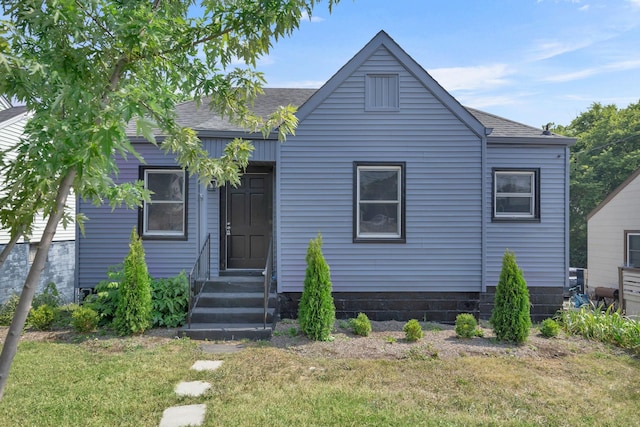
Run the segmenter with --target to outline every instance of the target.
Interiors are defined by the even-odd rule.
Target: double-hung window
[[[640,268],[640,231],[626,231],[625,234],[625,265],[632,267]]]
[[[539,211],[539,170],[507,170],[493,169],[493,220],[536,220],[540,218]]]
[[[141,212],[141,236],[148,238],[186,238],[187,222],[187,182],[184,170],[173,168],[160,168],[150,167],[141,169],[141,178],[144,182],[144,187],[152,193],[149,202],[144,202]]]
[[[383,163],[355,162],[354,167],[354,242],[405,242],[405,192],[404,163]]]

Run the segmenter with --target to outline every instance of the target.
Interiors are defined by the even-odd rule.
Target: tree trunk
[[[21,233],[17,233],[5,246],[0,254],[0,268],[1,268],[18,241],[22,234]]]
[[[65,204],[76,175],[76,171],[73,167],[63,179],[59,185],[55,208],[50,214],[39,246],[33,263],[26,278],[17,308],[5,340],[0,357],[0,400],[2,400],[11,365],[17,351],[18,344],[27,318],[39,279],[44,268],[49,249],[58,224],[63,216]]]

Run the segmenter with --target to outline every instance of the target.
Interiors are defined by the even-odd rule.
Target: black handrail
[[[268,304],[269,295],[270,291],[271,279],[273,271],[272,260],[272,238],[270,238],[265,267],[263,271],[264,279],[264,323],[263,328],[266,329]]]
[[[189,299],[188,317],[187,321],[189,329],[191,326],[192,310],[196,305],[203,288],[206,280],[210,280],[211,269],[210,256],[210,234],[208,234],[192,269],[189,274],[189,286],[190,290]]]

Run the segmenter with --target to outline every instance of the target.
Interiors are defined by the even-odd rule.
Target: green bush
[[[554,319],[548,318],[541,323],[540,331],[543,336],[548,338],[555,337],[559,334],[560,326]]]
[[[32,308],[37,308],[43,305],[48,305],[49,307],[56,308],[61,304],[62,300],[56,287],[55,283],[49,282],[44,288],[42,293],[35,295],[32,301]]]
[[[151,314],[153,327],[162,327],[175,328],[183,325],[186,319],[188,308],[189,286],[187,277],[184,271],[173,278],[159,279],[151,279],[152,299],[152,309]]]
[[[411,319],[403,326],[403,330],[405,333],[407,341],[411,342],[416,341],[420,339],[425,335],[420,324],[417,319]]]
[[[477,328],[478,330],[477,322],[475,318],[472,314],[468,313],[462,313],[457,315],[455,323],[455,332],[457,337],[462,338],[472,338],[477,336]]]
[[[150,327],[151,313],[151,292],[150,279],[145,259],[144,248],[134,226],[130,239],[130,250],[124,261],[124,277],[119,287],[120,295],[113,323],[114,328],[120,335],[127,335],[143,332]]]
[[[17,307],[19,302],[20,296],[16,294],[12,294],[2,305],[0,308],[0,325],[5,326],[9,326],[12,321]]]
[[[331,334],[335,319],[335,308],[332,295],[332,287],[329,267],[322,253],[322,238],[319,232],[317,237],[309,242],[306,258],[307,267],[305,275],[303,292],[299,303],[298,320],[301,331],[313,340],[326,341],[331,339]]]
[[[72,326],[75,331],[81,333],[86,333],[94,331],[97,327],[99,322],[99,317],[95,310],[87,306],[83,306],[76,309],[72,312]]]
[[[38,330],[50,330],[56,316],[54,308],[44,304],[38,307],[31,310],[27,318],[27,325],[31,328]]]
[[[351,319],[351,325],[355,334],[366,337],[371,333],[372,329],[371,323],[368,317],[365,313],[359,313],[355,319]]]
[[[94,289],[94,293],[87,296],[83,301],[83,305],[92,309],[99,315],[99,326],[109,326],[113,321],[117,308],[120,294],[119,290],[121,278],[123,274],[122,270],[115,270],[111,269],[107,274],[109,278],[98,283]]]
[[[497,338],[502,341],[521,343],[525,342],[528,337],[531,326],[529,294],[521,269],[517,265],[514,253],[507,250],[504,255],[499,281],[496,288],[495,302],[490,321]]]

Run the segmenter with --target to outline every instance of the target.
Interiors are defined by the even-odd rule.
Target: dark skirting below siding
[[[529,287],[529,295],[531,307],[531,319],[533,323],[537,323],[541,322],[547,318],[554,317],[558,311],[562,309],[563,303],[563,287]],[[487,292],[480,295],[479,313],[481,319],[489,320],[493,308],[496,286],[487,287]]]
[[[406,321],[410,319],[417,319],[421,321],[433,321],[445,323],[454,323],[457,315],[461,313],[472,313],[478,318],[486,320],[490,319],[496,287],[489,287],[487,293],[461,292],[409,292],[387,293],[350,293],[334,292],[333,296],[336,309],[336,315],[337,319],[355,318],[359,312],[363,312],[372,320],[378,321],[393,320]],[[531,316],[534,323],[540,322],[549,317],[553,317],[562,306],[562,288],[550,287],[529,288],[531,305]],[[296,318],[301,293],[280,293],[279,298],[279,310],[280,318]]]

